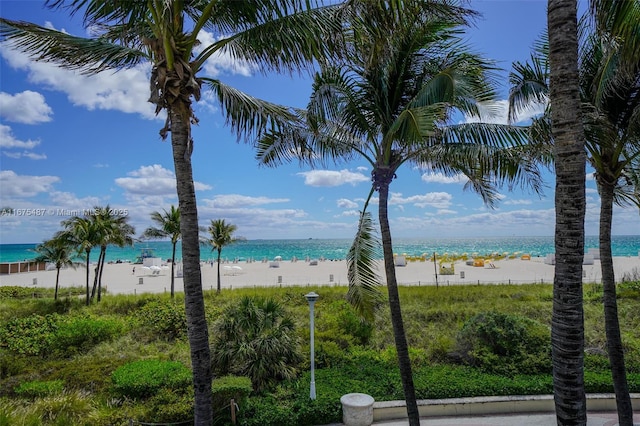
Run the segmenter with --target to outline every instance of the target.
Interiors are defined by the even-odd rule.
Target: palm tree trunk
[[[601,199],[599,244],[602,279],[604,291],[603,297],[605,326],[608,352],[616,401],[618,416],[620,426],[633,426],[633,410],[628,387],[624,357],[618,314],[615,279],[611,247],[611,232],[614,186],[609,184],[599,182]]]
[[[90,249],[86,250],[85,249],[86,257],[86,305],[89,306],[90,304],[90,292],[89,288],[90,272]]]
[[[407,413],[410,426],[419,426],[420,422],[413,380],[411,364],[403,321],[393,258],[393,252],[391,234],[388,219],[388,203],[389,185],[387,181],[380,184],[379,193],[379,219],[380,225],[385,268],[391,318],[400,372],[405,398],[407,409]]]
[[[177,242],[173,242],[172,247],[172,255],[171,276],[171,299],[174,299],[175,291],[175,279],[174,274],[175,260],[176,246]]]
[[[181,224],[185,303],[193,378],[195,402],[194,413],[194,426],[209,426],[213,423],[212,400],[212,374],[208,333],[205,311],[201,277],[200,260],[199,231],[196,200],[191,162],[191,154],[192,142],[190,134],[190,126],[185,110],[182,115],[177,109],[181,107],[188,112],[189,105],[176,105],[168,110],[171,126],[171,138],[176,179],[177,191],[181,216]]]
[[[97,290],[97,302],[101,302],[102,279],[106,257],[106,246],[102,249],[102,257],[99,263],[98,287]]]
[[[56,281],[55,285],[54,300],[57,300],[58,298],[59,280],[60,271],[61,267],[60,265],[57,265]]]
[[[578,84],[577,43],[577,0],[548,0],[548,20],[550,72],[550,92],[556,175],[555,206],[556,216],[555,239],[556,263],[554,280],[552,326],[551,336],[555,409],[558,425],[586,425],[587,418],[584,382],[584,330],[582,276],[582,266],[584,250],[585,176],[585,153]]]
[[[94,281],[93,287],[92,288],[91,295],[90,299],[93,300],[96,295],[100,274],[100,270],[102,262],[102,260],[104,256],[104,249],[105,248],[101,247],[98,259],[95,270]]]
[[[217,263],[217,293],[220,293],[221,291],[221,277],[220,272],[221,254],[221,250],[218,250]]]

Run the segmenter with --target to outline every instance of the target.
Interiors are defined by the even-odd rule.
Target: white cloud
[[[342,198],[337,200],[337,207],[341,208],[350,209],[354,209],[358,207],[358,203],[354,202],[354,201]]]
[[[127,173],[129,177],[118,178],[114,179],[116,184],[132,194],[147,195],[175,195],[176,191],[176,181],[174,173],[170,170],[164,168],[160,165],[156,164],[149,166],[141,166],[138,170]],[[194,182],[195,190],[207,190],[212,187],[204,183]]]
[[[69,192],[59,191],[54,191],[50,193],[50,199],[55,209],[68,210],[79,210],[90,209],[96,206],[103,205],[104,201],[98,197],[89,196],[89,197],[78,198],[75,194]]]
[[[360,215],[360,211],[356,210],[346,210],[342,212],[336,217],[359,217]]]
[[[289,202],[291,200],[284,198],[272,198],[261,196],[259,197],[245,196],[237,194],[230,194],[226,195],[219,195],[210,200],[204,200],[204,202],[214,208],[220,209],[224,209],[246,207],[277,203]]]
[[[11,152],[3,151],[2,153],[6,156],[11,158],[18,159],[25,157],[34,160],[42,160],[47,158],[46,154],[40,154],[32,153],[27,151],[21,152]]]
[[[10,170],[0,171],[0,186],[2,189],[2,194],[3,198],[8,197],[13,197],[20,198],[31,197],[41,193],[51,192],[54,183],[59,182],[61,178],[54,176],[40,176],[20,175]]]
[[[508,124],[508,100],[501,100],[494,102],[482,104],[479,108],[480,116],[465,116],[464,121],[466,123],[475,123],[479,122],[495,124]],[[515,124],[528,122],[533,118],[542,115],[544,112],[546,107],[546,103],[535,103],[530,106],[519,113]]]
[[[10,127],[5,125],[0,124],[0,148],[10,149],[14,148],[19,149],[32,149],[40,144],[40,141],[35,141],[31,140],[25,141],[21,141],[15,138]]]
[[[33,124],[51,121],[52,110],[47,104],[43,95],[39,93],[28,90],[14,95],[4,92],[0,92],[0,114],[6,121],[28,124]]]
[[[432,183],[451,184],[465,183],[468,179],[462,174],[458,174],[454,176],[447,176],[440,172],[436,173],[426,173],[421,176],[421,180],[428,183]]]
[[[29,81],[66,94],[70,102],[77,106],[85,107],[90,110],[114,110],[129,113],[136,113],[146,118],[152,119],[156,118],[153,105],[147,102],[149,96],[149,83],[150,63],[141,64],[133,68],[119,71],[106,71],[93,75],[84,75],[78,72],[64,69],[51,63],[33,61],[28,56],[10,48],[7,44],[3,42],[0,46],[0,55],[5,58],[12,68],[26,71]]]
[[[403,197],[401,193],[392,193],[389,200],[389,205],[396,205],[411,204],[417,207],[423,208],[429,206],[441,209],[447,209],[452,203],[452,195],[445,192],[433,192],[420,195],[416,195],[407,197]]]
[[[531,200],[527,199],[511,200],[511,199],[504,202],[505,205],[530,205],[534,202]]]
[[[223,73],[239,74],[247,77],[251,75],[255,65],[233,58],[229,53],[218,51],[210,56],[204,64],[204,74],[210,77],[217,77]],[[198,35],[198,40],[200,41],[200,45],[194,48],[194,53],[199,54],[211,45],[225,37],[215,38],[213,34],[202,29]]]
[[[511,236],[516,232],[520,235],[552,235],[555,221],[554,208],[541,210],[521,210],[502,212],[486,212],[462,216],[445,214],[426,214],[422,217],[406,216],[393,218],[392,227],[395,233],[406,236],[419,235],[440,237],[444,235],[451,237],[461,236],[466,237],[478,235]]]
[[[333,187],[348,184],[355,185],[362,182],[369,182],[371,178],[360,173],[356,173],[346,170],[337,171],[323,170],[313,170],[313,171],[297,173],[299,175],[304,176],[306,185],[318,187]]]

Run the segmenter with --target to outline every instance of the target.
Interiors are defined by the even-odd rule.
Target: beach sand
[[[270,262],[221,263],[221,289],[247,287],[262,287],[306,285],[347,285],[347,261],[319,261],[314,265],[302,260],[295,261],[285,260],[279,262],[279,267],[272,267]],[[454,275],[442,275],[438,271],[438,285],[481,284],[502,284],[553,283],[554,265],[545,264],[543,257],[534,257],[529,260],[515,259],[492,260],[494,268],[469,266],[463,261],[457,261],[454,266]],[[156,274],[140,265],[125,263],[105,265],[102,283],[111,294],[124,294],[159,293],[170,291],[170,265]],[[395,267],[399,285],[436,285],[433,261],[410,261],[404,266]],[[0,276],[0,286],[55,287],[56,270],[47,271],[27,272]],[[618,281],[626,274],[640,273],[640,257],[614,257],[614,267]],[[62,292],[65,287],[84,286],[86,269],[82,267],[75,269],[62,269],[60,275],[60,286]],[[202,283],[205,290],[215,289],[217,285],[217,265],[202,262]],[[601,277],[599,260],[595,260],[592,265],[583,265],[583,279],[585,283],[599,282]],[[183,278],[175,277],[175,289],[178,293],[183,291]],[[385,277],[381,261],[378,266],[379,275]],[[90,279],[93,283],[93,268],[90,272]]]

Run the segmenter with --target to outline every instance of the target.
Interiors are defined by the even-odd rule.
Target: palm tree
[[[181,222],[182,247],[185,297],[195,394],[194,425],[208,425],[212,424],[210,355],[201,279],[197,209],[191,159],[194,142],[190,127],[198,121],[192,109],[192,102],[200,100],[202,85],[208,85],[217,97],[232,128],[241,137],[247,137],[263,127],[275,112],[288,113],[284,109],[251,97],[226,85],[222,81],[200,75],[208,58],[219,52],[229,53],[233,58],[253,64],[264,72],[296,69],[316,59],[329,56],[336,36],[340,34],[341,6],[313,8],[315,1],[292,0],[248,1],[157,0],[141,1],[115,0],[47,0],[46,5],[53,9],[63,9],[72,15],[82,14],[89,38],[79,37],[33,24],[0,18],[0,38],[11,42],[12,47],[27,53],[35,60],[54,62],[65,68],[92,74],[107,70],[129,68],[148,60],[152,65],[149,101],[156,105],[156,113],[167,112],[166,123],[159,133],[165,139],[170,131]],[[221,38],[210,46],[199,46],[198,34],[206,28]]]
[[[165,210],[161,213],[156,211],[151,213],[151,219],[158,227],[149,227],[143,232],[142,237],[147,239],[156,238],[170,238],[172,244],[171,271],[171,298],[174,298],[175,287],[174,282],[175,280],[174,275],[176,248],[177,242],[181,239],[180,216],[180,209],[171,204],[170,211]]]
[[[220,274],[221,252],[224,247],[235,242],[237,240],[233,238],[233,234],[237,229],[236,225],[226,223],[225,219],[219,219],[215,220],[211,220],[210,224],[206,231],[209,237],[204,237],[201,241],[205,244],[212,247],[212,250],[217,250],[217,293],[220,293],[221,289],[221,278]]]
[[[279,303],[270,299],[256,299],[244,296],[237,305],[228,307],[214,326],[215,337],[212,343],[212,362],[214,370],[221,375],[232,374],[251,378],[254,389],[259,393],[279,380],[295,378],[297,366],[301,360],[294,322]]]
[[[275,165],[295,158],[312,166],[331,160],[348,160],[359,156],[372,166],[372,186],[362,211],[355,240],[348,255],[349,299],[363,315],[371,317],[371,308],[377,303],[380,281],[371,258],[378,248],[373,221],[366,209],[374,192],[379,192],[378,213],[388,297],[399,366],[410,425],[419,425],[419,418],[396,278],[388,211],[389,187],[400,167],[407,162],[451,175],[462,173],[469,178],[468,186],[479,192],[487,205],[495,202],[497,189],[493,182],[529,183],[538,190],[541,176],[524,148],[526,131],[509,126],[480,123],[454,125],[451,118],[456,111],[478,116],[480,103],[495,100],[495,91],[491,81],[493,65],[471,52],[458,36],[460,29],[474,14],[469,10],[450,6],[450,2],[407,1],[397,8],[391,2],[362,2],[350,29],[347,61],[331,64],[323,63],[315,79],[310,101],[305,111],[295,111],[298,119],[284,125],[273,127],[259,137],[257,155],[262,164]]]
[[[620,423],[628,425],[632,423],[632,410],[626,375],[622,342],[619,329],[616,290],[611,249],[612,204],[640,206],[640,170],[637,165],[640,158],[640,121],[636,118],[640,113],[640,67],[638,60],[628,62],[625,55],[627,42],[604,28],[592,27],[589,19],[581,19],[578,29],[582,35],[579,52],[579,79],[587,160],[595,171],[594,175],[601,199],[599,242],[604,295],[603,300],[608,353],[611,367]],[[510,97],[510,109],[512,118],[524,107],[532,101],[542,101],[549,93],[548,42],[544,38],[538,43],[530,62],[524,64],[516,63],[510,79],[513,85]],[[547,126],[541,126],[547,129],[538,133],[539,138],[548,142],[553,141]],[[535,120],[541,123],[549,121],[549,109],[543,116]],[[629,2],[634,5],[637,17],[640,4]],[[618,22],[619,18],[608,20]]]
[[[582,266],[584,250],[585,182],[585,158],[584,135],[580,107],[580,95],[578,77],[577,0],[548,0],[548,22],[549,44],[551,123],[554,146],[556,176],[555,199],[556,220],[555,233],[555,244],[556,260],[553,296],[552,331],[552,353],[554,396],[557,421],[559,425],[586,425],[586,400],[584,384],[584,331],[582,277]]]
[[[133,246],[133,236],[136,230],[128,223],[128,216],[121,214],[118,210],[112,209],[108,204],[104,207],[97,206],[92,209],[90,218],[95,224],[100,234],[100,253],[96,272],[96,277],[91,298],[92,300],[97,288],[97,300],[99,303],[101,299],[102,279],[107,247],[111,244],[120,247],[129,246]]]
[[[90,269],[90,256],[92,249],[100,244],[100,235],[95,222],[86,217],[74,216],[70,218],[62,221],[63,230],[54,235],[54,239],[64,241],[75,248],[79,254],[85,258],[86,278],[86,305],[90,305],[90,289],[89,285]]]
[[[35,261],[42,262],[50,262],[55,264],[56,270],[56,279],[54,296],[54,300],[57,300],[58,296],[60,270],[64,267],[71,267],[75,269],[76,263],[73,259],[73,247],[69,245],[65,239],[59,238],[54,238],[44,242],[36,247],[37,256]]]

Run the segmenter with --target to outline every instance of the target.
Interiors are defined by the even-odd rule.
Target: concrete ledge
[[[555,412],[554,400],[552,395],[523,395],[521,396],[498,396],[467,398],[462,398],[423,400],[418,400],[418,408],[421,417],[436,417],[499,414],[510,414],[532,412],[546,412],[551,413]],[[373,421],[380,421],[407,418],[405,401],[382,401],[373,403]],[[615,394],[587,394],[587,411],[616,411]],[[633,410],[640,410],[640,394],[631,394]]]

